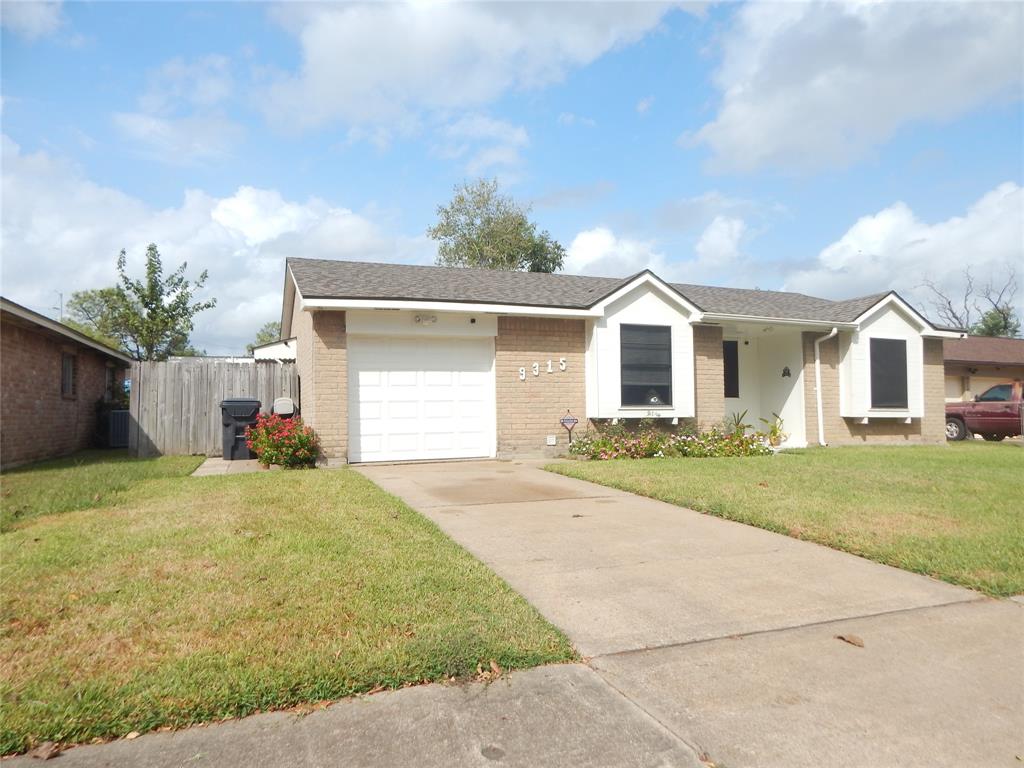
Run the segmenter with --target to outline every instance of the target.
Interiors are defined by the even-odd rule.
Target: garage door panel
[[[493,369],[494,351],[492,339],[410,339],[350,337],[348,355],[350,370],[349,409],[350,461],[373,461],[486,457],[494,455],[494,388]]]
[[[450,371],[428,371],[424,371],[424,382],[427,387],[450,387],[455,377],[454,373]]]

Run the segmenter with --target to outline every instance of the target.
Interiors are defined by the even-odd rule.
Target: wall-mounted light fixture
[[[785,366],[782,371],[782,378],[789,378],[792,376],[790,368],[787,366]]]

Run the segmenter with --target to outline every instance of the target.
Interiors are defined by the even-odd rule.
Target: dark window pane
[[[723,341],[724,392],[725,398],[739,398],[739,393],[738,341]]]
[[[979,402],[1000,402],[1012,400],[1012,385],[1008,384],[993,386],[977,398]]]
[[[870,359],[871,407],[876,408],[908,408],[907,358],[906,341],[900,340],[872,338],[870,342]]]
[[[621,325],[620,333],[621,404],[625,406],[666,406],[672,403],[671,328],[666,326]]]

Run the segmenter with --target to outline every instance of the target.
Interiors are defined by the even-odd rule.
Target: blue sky
[[[671,280],[801,291],[838,298],[895,288],[927,308],[923,279],[957,291],[967,265],[983,280],[1024,268],[1024,118],[1022,114],[1024,6],[1016,3],[729,4],[459,4],[57,3],[4,3],[2,53],[3,294],[51,315],[60,293],[111,284],[120,248],[138,265],[147,242],[157,241],[167,263],[209,270],[208,292],[219,304],[196,325],[195,341],[214,355],[240,351],[259,325],[278,316],[285,255],[431,263],[435,249],[423,232],[457,183],[478,176],[496,176],[568,250],[567,272],[621,275],[649,267]]]

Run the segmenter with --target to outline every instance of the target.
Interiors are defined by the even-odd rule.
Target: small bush
[[[248,447],[255,453],[260,463],[266,466],[273,464],[291,468],[314,465],[319,449],[318,438],[312,428],[303,424],[301,418],[285,419],[275,414],[268,416],[259,416],[255,425],[248,427],[246,435]]]
[[[699,457],[732,457],[770,455],[772,450],[766,436],[761,433],[750,434],[729,432],[714,428],[702,433],[679,432],[670,433],[647,429],[633,433],[617,429],[604,433],[593,431],[585,433],[574,440],[570,448],[570,453],[592,459],[603,460],[620,458]]]

